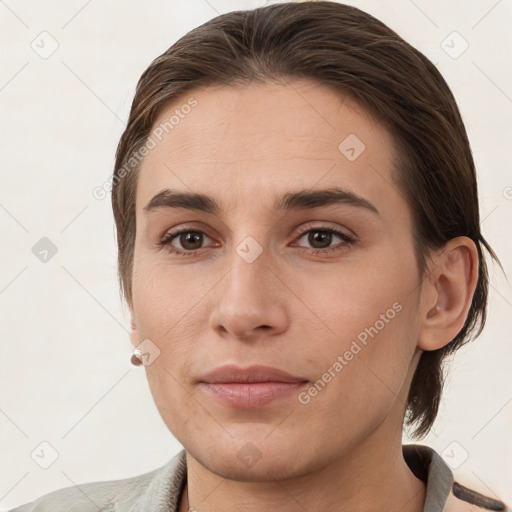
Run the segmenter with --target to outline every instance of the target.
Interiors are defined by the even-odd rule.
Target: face
[[[195,90],[164,110],[154,126],[167,122],[177,108],[182,114],[165,136],[153,137],[156,143],[142,161],[136,195],[136,236],[133,272],[132,342],[135,346],[145,340],[148,356],[145,369],[155,403],[167,427],[194,458],[215,473],[235,479],[265,479],[269,474],[292,477],[335,461],[372,437],[399,435],[409,381],[417,361],[418,305],[421,288],[413,250],[409,207],[393,182],[393,142],[386,129],[353,101],[319,84],[298,80],[288,84],[251,84],[244,88],[212,87]],[[264,365],[286,371],[300,380],[296,384],[205,385],[205,374],[229,363],[241,367]],[[209,201],[190,200],[174,193],[207,195]],[[192,96],[197,103],[193,108],[182,108]]]

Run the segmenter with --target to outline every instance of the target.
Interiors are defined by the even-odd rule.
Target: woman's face
[[[383,450],[390,439],[400,442],[403,415],[409,384],[418,359],[419,316],[421,288],[413,250],[411,213],[391,177],[394,153],[389,133],[351,100],[313,82],[294,81],[286,85],[253,83],[244,88],[212,87],[193,91],[164,110],[154,125],[153,140],[141,166],[136,195],[136,237],[133,275],[132,344],[144,343],[149,386],[163,420],[190,455],[213,472],[236,479],[264,479],[266,475],[288,477],[306,473],[341,458],[360,443],[373,441]],[[272,400],[252,402],[217,398],[214,391],[237,392],[248,385],[208,386],[201,382],[207,373],[228,363],[241,367],[264,365],[286,371],[306,383],[277,386],[252,384],[251,397],[279,388],[286,391]],[[208,196],[210,201],[176,201],[174,193]],[[327,189],[341,192],[336,196],[318,192]],[[218,211],[200,209],[216,203]]]

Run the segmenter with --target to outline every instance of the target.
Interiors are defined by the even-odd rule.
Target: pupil
[[[332,233],[328,232],[315,231],[310,233],[309,238],[309,243],[314,247],[317,242],[320,241],[320,243],[325,242],[324,246],[323,246],[319,248],[324,248],[329,246],[331,241]]]
[[[200,233],[194,232],[188,232],[190,233],[183,234],[180,241],[183,247],[188,250],[195,249],[199,248],[201,245],[201,237]],[[192,247],[186,245],[190,243],[192,243]],[[194,244],[194,237],[196,242],[194,246]]]

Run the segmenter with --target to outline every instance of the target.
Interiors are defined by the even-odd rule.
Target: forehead
[[[296,188],[342,186],[377,201],[396,198],[397,191],[391,184],[394,150],[391,135],[373,116],[352,99],[328,87],[313,82],[298,80],[285,83],[268,83],[234,87],[222,86],[194,89],[167,105],[153,125],[152,138],[155,144],[142,161],[137,190],[137,211],[141,209],[156,193],[164,189],[198,192],[213,196],[227,209],[241,199],[273,202],[269,189],[277,194]]]

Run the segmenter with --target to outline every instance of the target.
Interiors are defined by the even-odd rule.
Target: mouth
[[[308,382],[254,382],[252,383],[219,383],[215,384],[207,383],[201,383],[200,385],[205,392],[217,400],[222,404],[237,408],[248,408],[261,407],[283,398],[288,397]]]
[[[306,379],[298,377],[279,369],[265,366],[253,366],[245,369],[232,365],[228,365],[216,369],[202,377],[199,381],[200,389],[221,404],[236,408],[251,408],[265,406],[277,400],[286,398],[308,383]]]
[[[293,375],[281,369],[260,365],[254,365],[247,368],[243,368],[235,365],[226,365],[218,367],[202,376],[198,381],[212,384],[223,383],[260,383],[269,382],[292,383],[303,382],[307,380],[301,377]]]

